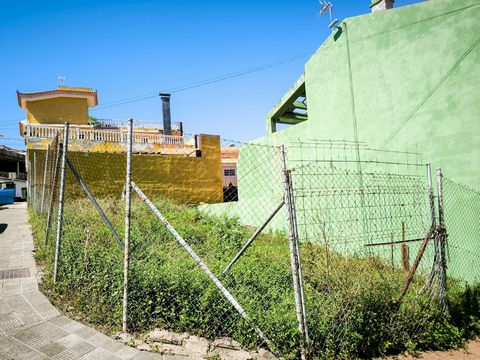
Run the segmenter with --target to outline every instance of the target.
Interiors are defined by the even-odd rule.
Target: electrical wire
[[[253,73],[269,69],[296,61],[312,54],[310,51],[306,53],[300,54],[265,64],[226,74],[178,86],[144,94],[112,101],[105,103],[90,110],[92,111],[96,111],[104,109],[155,98],[158,98],[159,93],[176,93],[197,88],[243,76]],[[41,121],[45,121],[57,119],[59,117],[66,117],[83,113],[84,112],[74,112],[70,113],[67,113],[55,116],[55,118],[42,118]]]

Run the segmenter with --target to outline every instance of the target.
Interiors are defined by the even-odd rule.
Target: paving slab
[[[85,360],[126,360],[130,359],[175,360],[179,357],[144,352],[127,346],[87,326],[62,315],[50,302],[46,296],[39,291],[36,277],[37,273],[33,256],[33,240],[28,222],[27,203],[17,203],[13,206],[0,206],[0,217],[7,226],[4,232],[0,234],[0,360],[18,360],[22,359],[35,360],[51,359],[62,360],[80,359]]]

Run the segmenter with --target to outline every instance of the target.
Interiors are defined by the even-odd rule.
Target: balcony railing
[[[90,125],[93,125],[94,127],[109,128],[124,128],[128,127],[128,120],[122,119],[108,119],[96,118],[90,120]],[[134,130],[135,128],[142,129],[156,129],[163,130],[163,122],[150,121],[136,120],[134,118],[133,123]],[[182,122],[171,122],[171,129],[175,131],[182,131]]]
[[[70,125],[69,132],[69,140],[76,140],[94,141],[105,142],[127,142],[127,128],[98,129],[92,126],[84,125]],[[185,146],[184,136],[166,135],[152,131],[140,131],[134,128],[133,137],[133,142],[143,144],[157,144],[177,147],[181,147]],[[40,138],[53,139],[58,134],[62,137],[63,131],[63,126],[59,125],[50,125],[24,124],[24,136],[27,138]]]

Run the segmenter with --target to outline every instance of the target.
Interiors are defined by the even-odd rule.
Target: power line
[[[103,104],[90,110],[95,111],[145,100],[156,98],[160,92],[167,92],[174,93],[188,90],[239,77],[278,66],[298,60],[307,56],[314,56],[332,48],[346,46],[342,43],[337,44],[330,44],[326,46],[322,45],[317,51],[305,53],[282,59],[269,63],[257,66],[211,78],[200,81],[190,83],[171,88],[126,98],[115,100]],[[388,32],[396,31],[406,27],[419,24],[439,17],[453,14],[470,8],[477,5],[473,5],[461,8],[439,15],[422,19],[415,22],[409,23],[390,29]],[[385,31],[375,33],[352,40],[356,42],[380,35],[385,35]],[[56,116],[65,117],[81,113],[79,112],[61,114]],[[54,118],[44,118],[40,120],[49,120]]]
[[[188,90],[239,77],[265,70],[289,63],[296,61],[312,54],[313,53],[309,52],[282,59],[269,63],[222,75],[178,86],[157,91],[122,99],[111,101],[91,109],[91,111],[96,111],[104,109],[155,98],[157,98],[159,93],[165,92],[168,93],[176,93]],[[62,117],[66,117],[83,113],[84,112],[74,112],[58,115],[54,118],[41,118],[42,121],[52,120],[60,116]]]
[[[11,138],[7,137],[0,137],[0,140],[6,140],[19,141],[24,142],[24,140],[20,139]]]

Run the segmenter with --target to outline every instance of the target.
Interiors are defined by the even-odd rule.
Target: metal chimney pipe
[[[166,135],[171,135],[171,123],[170,102],[170,98],[171,94],[167,93],[160,93],[159,95],[161,98],[162,103],[163,121],[163,134]]]

